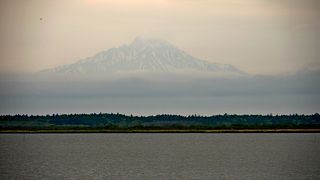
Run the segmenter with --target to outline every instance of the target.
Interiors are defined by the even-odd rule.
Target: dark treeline
[[[4,115],[0,116],[0,128],[3,129],[107,129],[114,130],[137,129],[155,130],[168,129],[192,129],[196,130],[209,129],[281,129],[285,128],[292,129],[306,129],[311,128],[320,129],[320,116],[318,113],[311,115],[299,115],[297,114],[287,115],[228,115],[230,114],[207,116],[191,115],[192,116],[171,115],[137,116],[109,113],[93,113],[91,114],[69,114],[37,115]]]

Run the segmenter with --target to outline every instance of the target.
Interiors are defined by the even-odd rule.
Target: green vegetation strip
[[[66,130],[60,129],[62,130],[0,130],[0,133],[320,133],[320,129],[252,129],[230,130],[231,129],[223,130],[224,129],[217,130],[102,130],[100,129],[96,130],[92,129],[88,130],[72,130],[70,129]]]
[[[170,115],[167,114],[147,116],[138,116],[109,113],[101,113],[97,114],[93,113],[91,114],[63,114],[41,115],[0,115],[0,132],[17,132],[26,133],[31,132],[38,133],[101,133],[163,133],[211,133],[264,132],[319,132],[320,126],[320,114],[302,115],[295,114],[287,115],[231,115],[227,114],[207,116],[191,115],[192,116]]]

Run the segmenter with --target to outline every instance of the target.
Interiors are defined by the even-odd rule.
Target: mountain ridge
[[[213,63],[199,59],[190,55],[184,51],[167,42],[167,41],[155,39],[148,39],[137,36],[131,44],[109,49],[98,53],[96,55],[78,61],[72,64],[64,65],[42,71],[42,72],[53,73],[91,74],[122,72],[162,72],[160,73],[168,72],[191,71],[205,72],[240,75],[247,74],[231,65],[225,64]]]

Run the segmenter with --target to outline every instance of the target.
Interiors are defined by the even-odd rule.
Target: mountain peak
[[[154,48],[158,47],[171,46],[173,46],[169,44],[169,43],[161,39],[152,38],[148,38],[140,36],[137,36],[130,45],[132,47],[149,47]]]
[[[142,36],[139,36],[135,37],[132,43],[142,43],[147,41],[147,38],[146,38]]]
[[[94,56],[79,61],[73,64],[61,66],[47,71],[57,73],[75,73],[88,74],[120,72],[171,72],[192,71],[228,74],[244,74],[243,72],[230,65],[224,64],[212,63],[198,59],[190,55],[167,42],[163,40],[155,39],[149,39],[139,36],[134,39],[132,43],[127,46],[121,46],[118,48],[113,48],[99,53]]]

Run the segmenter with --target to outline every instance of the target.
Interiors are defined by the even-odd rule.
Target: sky
[[[164,114],[180,114],[184,115],[197,114],[207,115],[228,113],[245,114],[306,114],[319,113],[320,105],[320,20],[320,0],[314,0],[53,0],[0,0],[0,114],[36,114],[109,112],[139,115]],[[155,39],[163,39],[197,58],[213,62],[232,65],[248,74],[229,78],[215,76],[209,73],[199,77],[192,73],[186,75],[161,74],[160,78],[151,74],[134,75],[129,73],[124,76],[105,74],[101,77],[64,74],[51,75],[43,73],[32,73],[62,65],[71,64],[105,50],[131,43],[137,36]]]
[[[231,64],[251,74],[265,74],[270,75],[291,73],[311,64],[319,63],[320,59],[319,46],[320,48],[320,1],[315,0],[165,0],[56,0],[0,0],[0,72],[35,72],[45,69],[65,64],[69,64],[107,49],[130,43],[136,36],[140,36],[164,39],[198,58],[212,62]]]

